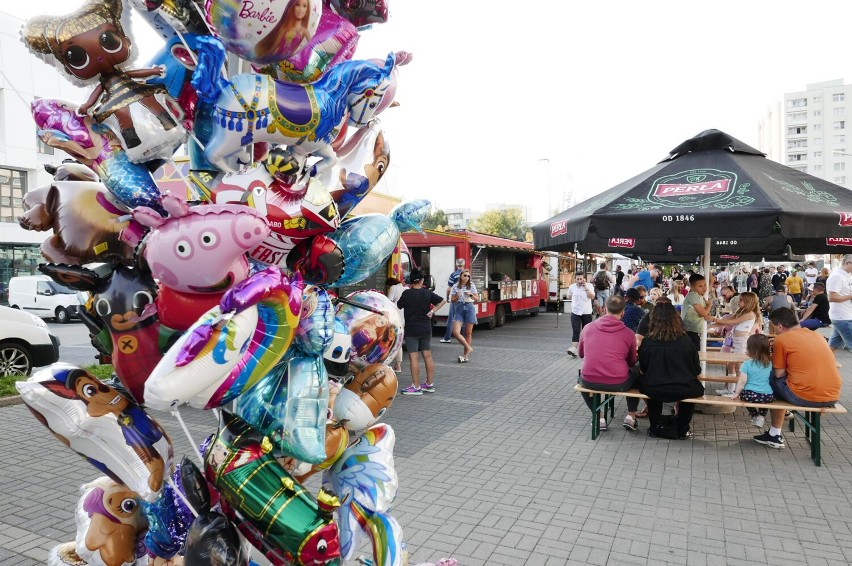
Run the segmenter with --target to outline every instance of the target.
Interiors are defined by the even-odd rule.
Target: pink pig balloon
[[[220,293],[246,278],[250,272],[245,252],[253,249],[271,233],[267,220],[253,209],[240,205],[205,205],[189,207],[185,201],[172,195],[163,197],[163,206],[171,215],[165,219],[151,209],[143,206],[134,210],[133,215],[141,224],[153,228],[148,237],[144,255],[155,278],[173,290],[186,293]]]

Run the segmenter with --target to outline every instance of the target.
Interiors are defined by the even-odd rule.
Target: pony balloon
[[[395,434],[390,425],[382,424],[371,428],[352,446],[323,474],[323,486],[337,493],[345,503],[338,511],[341,547],[343,559],[349,559],[359,547],[361,534],[366,533],[371,539],[375,564],[399,566],[403,563],[402,542],[402,527],[388,512],[398,490],[398,478],[394,464],[393,453]]]
[[[249,74],[236,75],[231,81],[231,86],[222,91],[216,103],[214,132],[205,152],[208,160],[220,170],[232,172],[252,162],[245,146],[257,141],[288,145],[299,155],[312,155],[323,158],[317,165],[318,170],[335,165],[336,155],[329,144],[336,138],[343,123],[358,127],[364,126],[376,115],[391,105],[396,91],[397,77],[395,69],[411,60],[408,53],[389,54],[383,66],[370,61],[346,61],[335,67],[314,84],[305,86],[283,83],[265,75]]]
[[[180,109],[161,87],[143,83],[136,80],[161,74],[161,68],[124,70],[131,57],[131,40],[124,30],[129,27],[129,13],[125,13],[122,0],[91,0],[75,12],[64,16],[39,16],[27,21],[22,31],[23,41],[36,56],[66,72],[70,81],[78,86],[99,83],[88,99],[79,109],[80,114],[88,114],[92,109],[95,122],[106,125],[121,142],[131,162],[137,163],[158,159],[167,159],[187,139],[187,132],[171,112],[180,115]]]
[[[210,310],[174,344],[153,371],[145,385],[145,397],[147,405],[158,410],[167,410],[173,402],[186,403],[198,408],[214,408],[229,402],[256,385],[284,356],[292,341],[298,321],[301,301],[301,289],[291,284],[289,278],[276,268],[270,267],[235,286],[223,296],[220,306]]]
[[[160,425],[127,397],[82,369],[66,364],[57,363],[39,372],[26,381],[16,383],[16,388],[32,413],[61,441],[113,479],[125,485],[146,501],[155,501],[172,466],[173,450],[170,438]]]

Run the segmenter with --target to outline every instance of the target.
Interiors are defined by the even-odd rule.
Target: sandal
[[[645,418],[648,416],[648,412],[647,407],[641,411],[637,411],[636,416],[638,418]]]

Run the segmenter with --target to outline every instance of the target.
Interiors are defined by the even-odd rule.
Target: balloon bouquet
[[[379,291],[361,291],[337,298],[330,289],[363,281],[392,253],[403,231],[418,228],[430,206],[423,200],[402,203],[389,214],[353,215],[353,209],[379,182],[390,164],[389,143],[377,115],[393,105],[399,70],[412,56],[401,51],[379,59],[352,60],[362,27],[387,21],[387,2],[341,2],[334,0],[92,0],[71,14],[31,18],[21,32],[26,47],[76,85],[94,87],[86,102],[39,98],[30,105],[41,141],[76,158],[56,168],[52,184],[28,194],[20,224],[27,229],[54,232],[42,247],[45,274],[92,297],[80,313],[98,350],[112,357],[116,378],[104,383],[82,368],[57,363],[17,385],[25,403],[42,425],[104,474],[81,487],[75,541],[54,548],[48,563],[106,565],[249,564],[252,546],[275,565],[336,564],[353,557],[366,534],[377,565],[402,565],[402,528],[389,512],[399,484],[393,461],[394,431],[378,421],[393,402],[398,382],[388,365],[403,345],[400,311]],[[147,411],[170,411],[183,426],[178,407],[186,403],[215,413],[219,430],[198,446],[198,466],[186,457],[176,466],[170,435]],[[190,171],[187,194],[162,194],[152,175],[185,142],[189,147]],[[166,42],[146,67],[133,67],[134,48],[129,32],[130,8],[137,10]],[[227,58],[250,62],[252,72],[228,76]],[[313,495],[301,483],[322,471],[322,488]]]

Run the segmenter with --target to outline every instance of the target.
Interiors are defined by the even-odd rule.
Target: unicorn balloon
[[[330,145],[346,123],[355,127],[363,127],[376,115],[391,105],[396,91],[397,79],[396,67],[408,63],[412,57],[407,52],[390,53],[383,65],[370,61],[346,61],[334,67],[317,82],[309,85],[300,85],[281,82],[262,74],[243,74],[233,77],[230,86],[223,89],[219,95],[214,113],[214,130],[206,149],[206,156],[209,162],[223,171],[235,171],[251,163],[251,156],[247,146],[255,142],[267,142],[291,146],[300,155],[314,155],[323,159],[316,167],[320,170],[333,166],[337,158]]]

